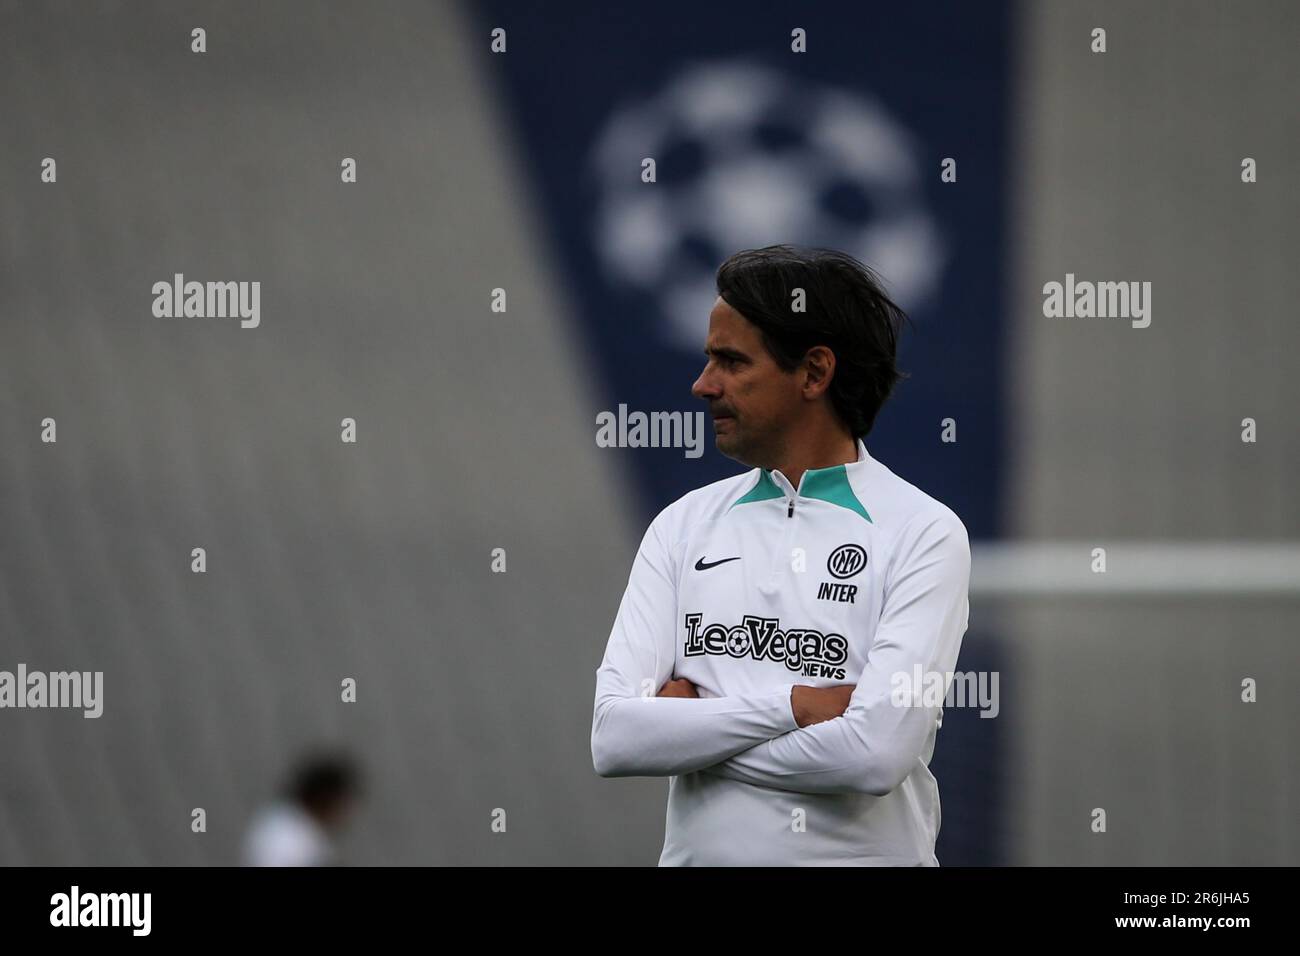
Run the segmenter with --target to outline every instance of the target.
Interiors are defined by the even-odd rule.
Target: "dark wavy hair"
[[[323,752],[310,755],[299,763],[289,788],[291,796],[303,807],[313,812],[328,811],[350,798],[357,796],[360,790],[360,774],[354,763],[342,753]]]
[[[828,394],[835,411],[856,439],[867,435],[896,384],[908,376],[896,367],[899,334],[908,317],[885,293],[880,279],[873,271],[848,254],[830,249],[776,245],[735,253],[720,266],[716,279],[718,295],[760,331],[766,348],[783,371],[794,371],[812,346],[825,345],[835,354],[836,366]],[[805,312],[793,310],[794,289],[803,289]]]

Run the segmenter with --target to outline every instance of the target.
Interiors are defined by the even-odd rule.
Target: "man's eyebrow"
[[[704,351],[705,357],[715,356],[737,360],[747,360],[748,356],[744,353],[734,349],[726,347],[720,347],[712,348],[705,346]]]

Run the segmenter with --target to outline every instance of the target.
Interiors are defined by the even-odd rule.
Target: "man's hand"
[[[656,696],[661,697],[694,698],[699,698],[695,685],[687,679],[670,679],[659,691]]]
[[[791,707],[799,728],[841,716],[847,708],[852,694],[856,686],[851,684],[819,688],[806,685],[793,685],[791,695]]]

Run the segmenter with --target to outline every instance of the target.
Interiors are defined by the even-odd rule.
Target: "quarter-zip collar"
[[[778,498],[785,498],[792,503],[799,498],[820,499],[855,512],[869,522],[873,519],[853,490],[851,481],[871,466],[872,460],[861,438],[857,440],[858,456],[857,461],[823,468],[806,470],[800,480],[799,488],[795,489],[784,474],[778,470],[758,469],[758,476],[755,483],[746,494],[733,503],[732,507],[742,504]]]

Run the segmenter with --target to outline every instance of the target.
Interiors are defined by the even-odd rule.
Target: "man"
[[[359,794],[359,774],[349,759],[340,755],[317,755],[305,760],[296,771],[293,782],[284,796],[258,813],[245,837],[243,859],[244,865],[264,867],[326,866],[338,864],[334,839],[351,814]]]
[[[662,865],[938,865],[934,850],[940,819],[937,783],[928,768],[943,710],[929,697],[896,692],[919,669],[951,679],[968,619],[969,542],[957,515],[870,457],[863,440],[899,377],[895,350],[903,316],[864,265],[842,253],[777,246],[738,253],[720,267],[705,351],[707,363],[691,392],[710,404],[718,450],[753,470],[692,491],[660,512],[644,535],[597,675],[592,736],[593,767],[600,776],[670,776]]]

